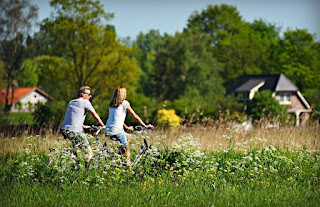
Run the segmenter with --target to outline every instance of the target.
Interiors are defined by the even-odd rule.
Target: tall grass
[[[0,148],[2,149],[0,152],[0,160],[3,156],[8,155],[14,155],[19,153],[23,153],[26,148],[29,148],[36,149],[38,153],[44,153],[48,152],[48,149],[53,146],[54,142],[64,139],[59,135],[55,135],[57,136],[46,136],[44,137],[38,136],[32,137],[34,136],[13,137],[9,138],[0,138]],[[32,144],[28,141],[31,137],[33,140]]]
[[[159,140],[155,143],[152,137],[148,141],[153,144],[158,146],[163,144],[169,147],[172,143],[177,141],[182,135],[190,134],[194,137],[199,139],[200,147],[200,151],[210,151],[220,149],[224,149],[228,147],[230,143],[230,141],[234,143],[235,147],[239,146],[254,140],[259,143],[260,147],[271,145],[282,147],[289,144],[293,146],[303,146],[310,150],[320,150],[320,126],[292,127],[285,127],[278,129],[274,129],[254,128],[248,132],[242,131],[235,131],[230,129],[229,125],[218,125],[210,126],[194,125],[190,127],[183,126],[178,130],[171,131],[161,130],[154,130],[153,135],[158,137],[162,137],[160,143]],[[13,154],[25,151],[23,150],[28,147],[28,136],[22,136],[24,137],[0,138],[0,157],[3,157],[6,153]],[[52,135],[51,131],[49,136],[36,136],[36,144],[39,148],[39,152],[48,152],[49,147],[52,147],[56,141],[63,140],[63,137],[59,134]]]
[[[134,169],[125,168],[117,158],[95,159],[91,162],[89,170],[84,169],[84,156],[79,155],[79,163],[75,163],[70,156],[63,154],[59,148],[69,144],[60,135],[44,137],[35,136],[1,139],[1,146],[3,150],[0,157],[0,206],[74,206],[222,206],[318,206],[320,202],[320,165],[319,144],[319,129],[314,127],[302,128],[283,128],[276,130],[254,129],[248,132],[236,131],[224,126],[211,126],[204,127],[198,125],[170,132],[157,130],[148,139],[154,146]],[[142,141],[142,136],[134,136],[130,147],[134,156]],[[61,153],[47,154],[48,148],[56,145]],[[49,156],[53,162],[47,163]],[[90,140],[95,138],[88,135]]]
[[[169,146],[173,142],[177,141],[183,134],[190,134],[194,137],[199,139],[201,151],[209,151],[219,149],[224,149],[228,147],[230,143],[229,141],[233,142],[235,146],[250,142],[250,141],[255,140],[263,147],[268,145],[272,145],[280,147],[284,146],[289,144],[293,146],[302,146],[306,147],[311,150],[320,150],[320,127],[315,126],[299,127],[286,127],[278,129],[274,129],[254,128],[251,130],[246,132],[244,131],[237,131],[230,129],[227,125],[219,126],[212,126],[204,127],[200,125],[194,125],[191,127],[183,127],[179,130],[169,132],[161,130],[155,132],[155,134],[161,136],[166,134],[166,139],[163,139],[163,143]]]

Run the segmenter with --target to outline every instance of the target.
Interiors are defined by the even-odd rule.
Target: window
[[[240,101],[244,101],[249,100],[249,93],[247,92],[239,92],[237,95],[237,99]]]
[[[279,95],[280,99],[280,103],[283,104],[290,104],[291,102],[291,94],[289,93],[280,93]]]

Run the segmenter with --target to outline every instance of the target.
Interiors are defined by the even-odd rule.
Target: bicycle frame
[[[136,156],[134,160],[131,165],[131,169],[133,169],[145,154],[148,149],[151,149],[152,146],[148,144],[145,138],[144,139],[143,143],[142,145],[139,150],[139,151]],[[144,133],[148,134],[146,128],[145,128],[141,126],[136,126],[135,129],[137,131],[142,131]],[[152,129],[153,131],[153,128]]]
[[[96,139],[96,141],[90,143],[90,145],[97,145],[95,148],[99,151],[98,156],[106,159],[110,158],[110,148],[106,147],[106,143],[102,144],[99,135],[100,134],[102,129],[105,129],[102,127],[94,126],[90,126],[90,131],[94,132],[94,136]],[[144,139],[142,144],[134,160],[131,165],[131,169],[132,169],[139,163],[141,159],[145,154],[152,146],[147,144],[149,143],[147,141],[144,137],[143,139]],[[141,126],[136,126],[133,131],[139,131],[146,134],[149,134],[145,128]],[[59,150],[65,153],[69,153],[71,152],[71,148],[64,148]],[[57,150],[54,148],[49,148],[50,153],[55,153]],[[51,161],[51,159],[49,159],[49,164]]]

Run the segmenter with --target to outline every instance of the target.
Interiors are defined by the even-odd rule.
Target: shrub
[[[161,109],[159,110],[158,110],[156,118],[157,122],[157,123],[159,126],[167,128],[172,129],[178,128],[180,125],[180,117],[176,115],[175,110],[171,109],[172,110]]]
[[[251,116],[252,116],[254,120],[258,120],[262,118],[275,118],[281,116],[282,116],[286,113],[286,109],[274,98],[273,99],[271,91],[262,91],[255,94],[254,98],[250,101],[248,102],[247,107],[246,113]]]
[[[38,107],[34,113],[34,118],[37,125],[42,126],[50,126],[54,128],[58,127],[61,123],[63,120],[67,104],[63,101],[50,101],[43,105],[39,104]]]

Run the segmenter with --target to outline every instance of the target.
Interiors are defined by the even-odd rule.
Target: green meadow
[[[84,155],[80,150],[76,161],[67,153],[63,150],[70,145],[69,141],[65,140],[58,135],[47,137],[34,136],[0,139],[0,146],[3,150],[0,155],[0,206],[137,206],[320,206],[320,178],[319,129],[315,128],[288,128],[276,130],[254,130],[247,133],[234,131],[223,128],[203,128],[197,127],[168,132],[158,130],[151,136],[138,134],[133,136],[130,146],[133,160],[141,145],[144,137],[153,146],[134,168],[123,166],[123,158],[117,154],[117,146],[113,142],[102,137],[102,141],[107,143],[110,149],[106,157],[99,156],[99,150],[92,146],[95,152],[95,158],[91,161],[89,170],[84,169]],[[57,148],[57,153],[51,153],[47,150],[49,146]],[[91,142],[96,139],[92,136],[88,136]]]

